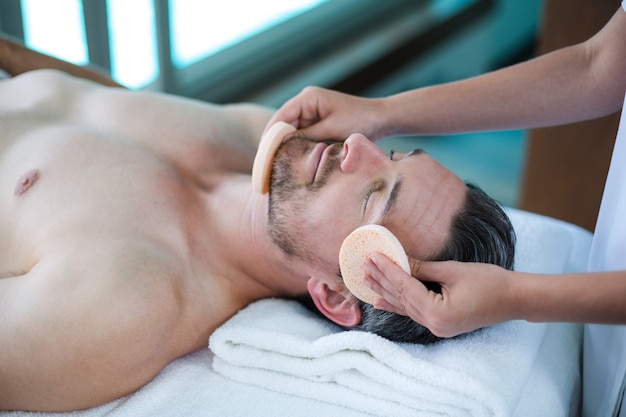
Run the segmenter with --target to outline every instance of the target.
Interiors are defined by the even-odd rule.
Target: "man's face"
[[[325,272],[336,274],[339,269],[338,254],[343,239],[356,228],[365,224],[381,224],[394,233],[410,256],[423,259],[436,254],[445,242],[453,217],[461,208],[467,188],[459,178],[426,154],[418,150],[408,154],[395,153],[390,157],[363,135],[353,134],[343,142],[323,143],[295,137],[281,145],[275,157],[270,194],[270,227],[278,240],[289,240],[301,248],[299,254],[309,261],[314,260]]]

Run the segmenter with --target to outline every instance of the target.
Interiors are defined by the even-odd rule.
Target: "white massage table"
[[[372,408],[372,413],[367,413],[368,401],[350,401],[349,389],[338,386],[334,392],[334,381],[320,381],[319,396],[309,388],[316,385],[304,385],[304,392],[279,382],[272,385],[273,376],[261,377],[243,383],[222,375],[213,368],[215,354],[207,348],[178,359],[165,368],[155,379],[133,394],[96,408],[70,413],[53,414],[17,412],[0,413],[1,417],[32,416],[85,417],[108,416],[341,416],[385,415],[378,409]],[[443,373],[464,371],[444,368],[464,368],[462,361],[468,358],[467,367],[479,369],[472,358],[472,354],[479,361],[487,355],[501,353],[497,346],[495,353],[472,350],[485,341],[497,345],[503,340],[507,347],[506,355],[515,355],[515,346],[526,344],[525,335],[537,330],[541,336],[523,370],[518,373],[520,360],[511,359],[511,366],[499,366],[496,370],[499,385],[508,383],[499,412],[488,407],[464,411],[452,404],[448,413],[442,405],[432,412],[418,411],[422,405],[418,404],[414,412],[394,412],[392,407],[388,415],[474,415],[567,416],[577,412],[580,393],[580,355],[582,332],[579,325],[549,325],[520,322],[486,330],[484,338],[468,344],[463,341],[445,342],[440,346],[417,350],[427,360],[430,356]],[[516,210],[509,209],[518,237],[516,269],[525,271],[553,273],[585,270],[592,235],[581,228],[556,220]],[[259,313],[268,305],[278,304],[278,310],[292,307],[281,300],[270,300],[255,307]],[[261,350],[255,353],[259,362],[272,353]],[[489,400],[490,392],[474,391],[477,397]],[[304,318],[301,323],[304,328],[312,322]],[[234,366],[232,376],[243,369]],[[340,397],[333,397],[333,392],[345,393]],[[246,317],[244,313],[238,318],[245,323]]]

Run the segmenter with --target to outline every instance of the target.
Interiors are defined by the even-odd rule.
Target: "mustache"
[[[328,181],[333,172],[339,169],[341,161],[338,157],[343,147],[343,143],[332,142],[329,146],[330,149],[327,154],[327,158],[324,162],[323,166],[318,168],[318,177],[317,181],[309,186],[313,191],[317,190],[324,186]]]
[[[319,141],[304,137],[294,137],[281,144],[276,153],[273,164],[270,180],[270,193],[282,190],[282,191],[291,190],[298,186],[292,181],[293,163],[311,151],[317,144],[322,143],[329,145],[329,150],[323,166],[319,168],[318,175],[318,179],[315,184],[309,184],[301,186],[311,191],[314,191],[325,185],[333,172],[339,168],[341,160],[337,157],[341,153],[343,146],[343,142],[331,141]]]

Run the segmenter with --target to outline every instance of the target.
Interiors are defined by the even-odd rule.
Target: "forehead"
[[[398,162],[398,175],[402,178],[394,193],[390,190],[390,197],[386,199],[379,215],[375,222],[381,224],[391,230],[400,240],[408,254],[417,258],[426,259],[433,256],[441,250],[447,240],[451,226],[453,220],[462,208],[466,197],[467,187],[463,181],[451,171],[422,151],[418,151],[409,154]],[[390,203],[390,198],[396,199]]]

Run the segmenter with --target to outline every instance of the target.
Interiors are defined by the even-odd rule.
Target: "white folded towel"
[[[342,330],[293,301],[270,299],[252,303],[213,333],[209,345],[215,356],[212,366],[216,372],[235,380],[272,390],[340,405],[379,416],[499,416],[528,415],[537,411],[552,417],[569,415],[580,384],[579,365],[581,326],[569,324],[532,324],[524,322],[510,322],[477,332],[465,337],[427,346],[394,343],[376,335],[364,332]]]

